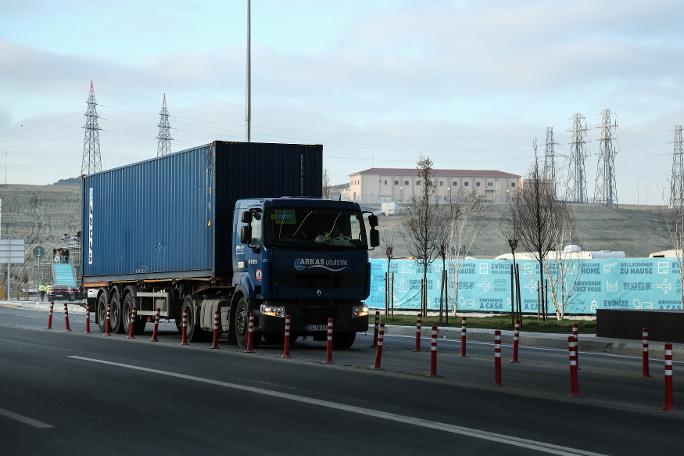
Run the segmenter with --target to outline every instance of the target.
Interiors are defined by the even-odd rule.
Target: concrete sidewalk
[[[21,310],[40,311],[49,312],[50,301],[8,301],[2,300],[0,303],[0,307],[9,308],[13,308]],[[68,309],[70,313],[78,313],[85,314],[85,308],[82,302],[66,301],[58,300],[60,301],[54,301],[54,305],[53,312],[63,312],[64,307],[64,303],[68,303]],[[91,309],[91,314],[93,313],[93,309]]]
[[[583,334],[579,333],[579,345],[580,351],[588,352],[609,353],[618,355],[641,356],[642,352],[642,340],[602,338],[592,334]],[[568,345],[567,339],[570,334],[528,332],[522,330],[520,334],[520,346],[540,348],[567,349]],[[493,343],[495,329],[467,328],[467,340]],[[386,325],[385,333],[391,335],[416,336],[415,326]],[[460,327],[444,327],[439,329],[439,338],[460,339],[461,331]],[[650,358],[664,357],[664,342],[650,341],[649,346]],[[513,331],[502,330],[502,342],[506,344],[513,344]],[[431,334],[431,327],[423,327],[421,333],[422,338],[429,338]],[[673,344],[674,353],[684,353],[684,344]],[[368,331],[372,333],[372,323]]]

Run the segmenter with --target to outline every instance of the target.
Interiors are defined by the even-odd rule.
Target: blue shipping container
[[[82,227],[84,246],[82,250],[83,282],[125,280],[212,277],[229,279],[232,272],[231,261],[232,218],[235,200],[246,198],[293,196],[322,197],[322,146],[260,143],[215,142],[206,145],[84,177],[83,184]]]

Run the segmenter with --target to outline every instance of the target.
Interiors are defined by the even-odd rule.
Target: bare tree
[[[448,246],[447,252],[450,262],[453,266],[454,303],[458,304],[458,293],[459,277],[464,261],[470,254],[473,245],[484,227],[484,216],[488,207],[486,200],[474,190],[470,191],[460,191],[449,203],[449,208],[446,212],[449,222],[446,227],[447,242]]]
[[[539,264],[539,285],[542,291],[541,307],[544,302],[544,261],[550,251],[557,246],[558,234],[563,231],[561,222],[563,218],[562,214],[568,211],[566,203],[558,199],[550,182],[543,177],[540,171],[538,159],[536,154],[532,167],[522,187],[515,192],[509,206],[508,223],[518,231],[519,242],[522,248],[530,252]],[[541,315],[545,315],[544,308]]]
[[[660,217],[664,224],[679,267],[679,276],[683,294],[684,292],[684,258],[683,254],[684,244],[684,199],[674,200],[670,207],[663,208],[660,213]]]
[[[381,238],[381,242],[384,248],[384,252],[387,259],[387,263],[385,287],[385,316],[388,316],[391,302],[392,315],[393,313],[393,289],[393,281],[391,277],[391,261],[394,257],[394,249],[397,239],[397,232],[391,229],[382,230]]]
[[[438,234],[439,230],[437,217],[438,209],[434,196],[434,184],[431,178],[433,162],[428,158],[421,156],[417,162],[418,179],[417,183],[420,187],[420,191],[413,195],[409,200],[403,233],[408,252],[422,268],[421,307],[422,316],[427,316],[428,303],[427,288],[427,274],[429,266],[437,257],[439,250]]]
[[[443,316],[445,308],[444,304],[446,300],[446,305],[447,325],[448,323],[448,276],[447,259],[450,255],[451,245],[451,229],[457,216],[455,207],[451,205],[440,205],[437,213],[436,222],[438,229],[436,233],[437,255],[442,260],[442,268],[440,282],[439,315],[438,321],[441,325],[443,321]]]
[[[322,181],[322,188],[323,192],[322,194],[324,199],[330,199],[331,195],[331,183],[329,175],[326,168],[323,170]]]
[[[556,228],[554,236],[554,250],[547,255],[544,266],[550,287],[551,301],[556,313],[556,317],[559,321],[564,318],[567,306],[575,295],[577,291],[577,286],[581,273],[581,261],[576,252],[563,248],[573,240],[575,225],[573,211],[565,204],[561,204],[554,215],[555,221],[552,225]]]

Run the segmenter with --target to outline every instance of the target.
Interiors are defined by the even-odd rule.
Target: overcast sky
[[[413,167],[418,154],[430,155],[437,168],[497,169],[524,175],[533,157],[532,140],[537,136],[542,154],[546,126],[555,127],[559,174],[566,175],[570,119],[575,112],[583,113],[591,129],[587,167],[589,195],[593,197],[601,109],[608,107],[618,115],[617,183],[620,203],[660,203],[671,173],[673,125],[684,122],[684,26],[684,9],[679,1],[650,0],[646,1],[554,1],[252,0],[253,137],[254,141],[323,143],[326,164],[334,183],[347,182],[347,174],[370,167]],[[102,159],[107,168],[155,156],[162,93],[167,93],[174,151],[218,139],[241,140],[244,136],[245,1],[80,1],[0,0],[0,153],[8,153],[8,183],[49,183],[79,174],[83,143],[83,117],[90,79],[94,81],[100,117]]]

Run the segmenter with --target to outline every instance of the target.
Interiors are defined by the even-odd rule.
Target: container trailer
[[[136,333],[143,333],[147,319],[159,309],[161,317],[174,320],[179,327],[184,309],[188,314],[188,339],[197,340],[213,329],[214,311],[220,313],[220,328],[232,342],[245,346],[249,313],[254,315],[256,343],[262,340],[282,340],[285,315],[292,315],[292,337],[308,335],[319,341],[325,338],[328,317],[334,320],[335,346],[351,347],[357,332],[368,329],[368,308],[363,304],[371,289],[368,251],[379,244],[376,215],[362,210],[357,203],[322,199],[322,145],[216,142],[83,177],[83,219],[82,282],[100,328],[104,330],[106,309],[110,308],[110,325],[113,332],[127,332],[132,324]],[[136,306],[137,320],[131,321],[131,309]]]

